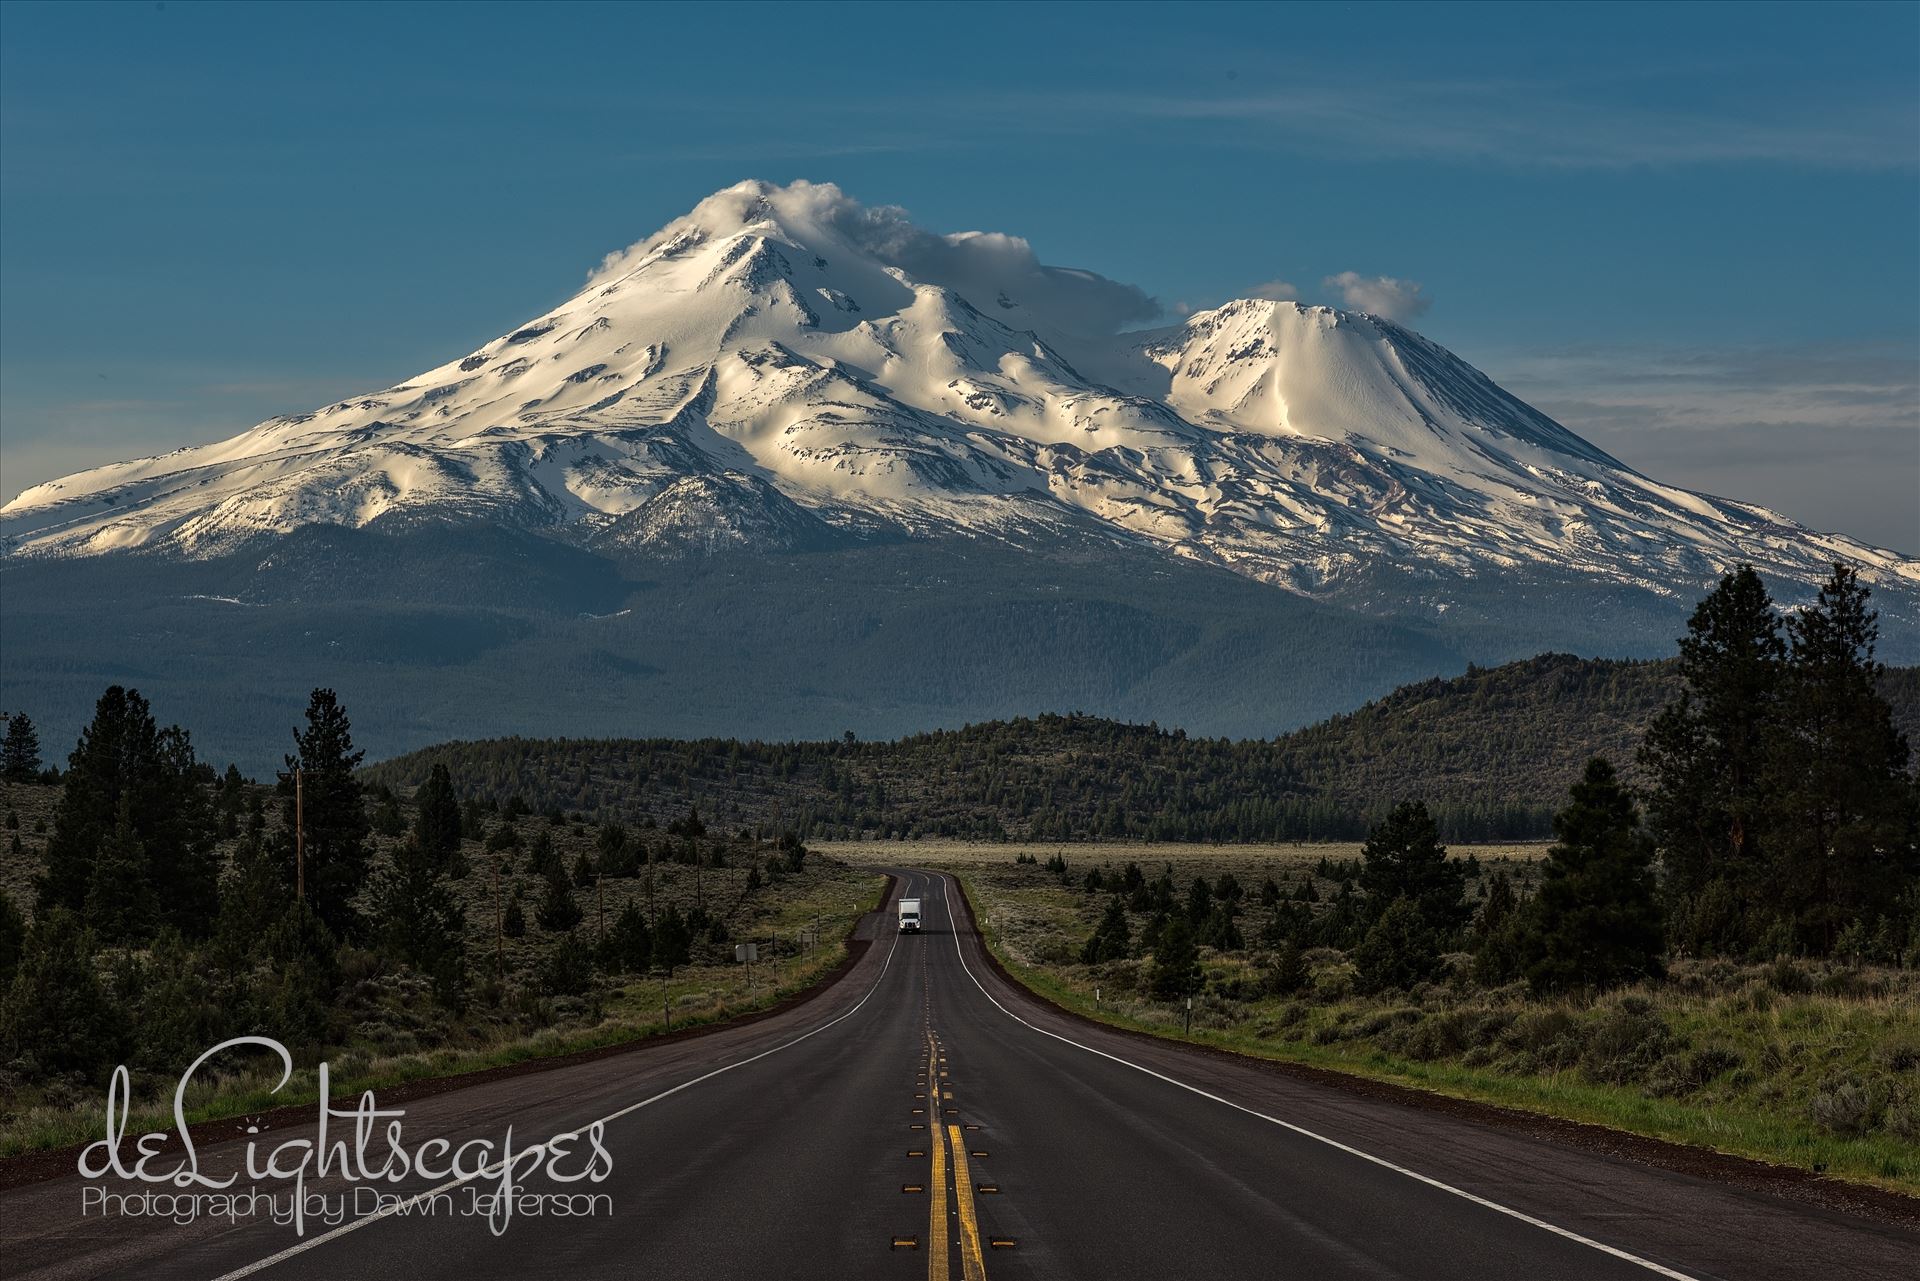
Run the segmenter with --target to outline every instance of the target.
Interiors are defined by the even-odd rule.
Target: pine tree
[[[1402,897],[1394,899],[1368,930],[1360,944],[1353,951],[1352,958],[1358,970],[1356,985],[1362,992],[1372,993],[1392,989],[1408,989],[1434,976],[1439,967],[1440,948],[1428,919],[1410,898]]]
[[[1662,859],[1664,892],[1673,911],[1679,943],[1694,950],[1740,948],[1754,940],[1775,912],[1765,893],[1767,852],[1761,839],[1768,809],[1769,759],[1780,728],[1782,683],[1786,654],[1772,600],[1751,566],[1726,575],[1694,611],[1679,647],[1683,693],[1651,723],[1641,749],[1640,762],[1651,779],[1646,821]]]
[[[90,871],[84,916],[89,928],[112,945],[135,945],[151,937],[154,927],[154,888],[149,882],[149,862],[133,825],[129,797],[123,793],[116,822],[94,860]]]
[[[517,883],[503,913],[502,933],[507,937],[516,938],[523,937],[526,931],[524,908],[520,889]]]
[[[571,880],[555,859],[549,865],[546,875],[545,893],[536,917],[543,929],[554,932],[564,932],[579,924],[582,919],[582,912],[574,898]]]
[[[1306,986],[1310,976],[1301,949],[1291,937],[1278,940],[1271,960],[1262,973],[1262,987],[1267,994],[1282,996],[1292,995]]]
[[[0,778],[17,783],[33,782],[38,776],[42,765],[37,731],[31,719],[22,712],[8,718],[6,734],[0,744]]]
[[[607,970],[617,972],[632,973],[645,971],[653,959],[653,936],[636,901],[628,900],[601,944]]]
[[[1395,901],[1404,898],[1418,911],[1426,928],[1444,939],[1451,936],[1465,921],[1469,910],[1464,897],[1465,868],[1449,858],[1427,806],[1422,801],[1408,801],[1396,806],[1384,822],[1374,828],[1363,847],[1359,882],[1367,897],[1368,915],[1376,922]]]
[[[1198,992],[1201,982],[1198,954],[1191,927],[1184,916],[1176,915],[1170,918],[1157,937],[1149,980],[1151,995],[1158,1000],[1172,1000]]]
[[[332,1023],[339,1009],[337,998],[342,979],[339,942],[309,905],[293,900],[289,891],[286,911],[267,929],[259,950],[266,963],[254,985],[255,1020],[274,1029],[274,1034],[291,1048],[307,1047],[316,1054],[321,1043],[338,1035]]]
[[[552,995],[578,996],[587,992],[592,985],[594,971],[591,951],[577,930],[569,929],[562,934],[547,956],[541,970],[541,980],[544,990]]]
[[[595,869],[592,860],[583,849],[577,856],[572,871],[572,881],[577,888],[589,888],[595,883]]]
[[[1092,964],[1126,957],[1130,949],[1130,932],[1124,903],[1117,895],[1109,901],[1099,925],[1083,947],[1081,957],[1083,963]]]
[[[177,727],[158,729],[147,702],[135,691],[113,686],[98,699],[94,717],[71,754],[45,855],[45,870],[37,885],[41,912],[60,905],[83,914],[95,861],[110,839],[124,805],[147,868],[154,920],[196,937],[207,933],[218,911],[218,891],[213,816],[208,794],[213,773],[195,760],[188,735]]]
[[[104,1081],[127,1048],[126,1017],[108,995],[95,966],[93,940],[73,911],[57,906],[42,916],[29,931],[18,967],[0,1003],[0,1061],[27,1059],[43,1074],[77,1073],[96,1084]]]
[[[597,867],[608,876],[632,876],[637,869],[638,854],[629,841],[626,826],[616,821],[609,821],[601,826],[596,837]]]
[[[444,869],[444,854],[409,838],[394,851],[391,865],[375,880],[374,907],[380,943],[385,953],[433,979],[436,997],[451,1010],[463,1006],[466,987],[466,916],[449,888]]]
[[[669,904],[659,915],[653,931],[653,964],[669,971],[690,962],[692,930],[676,906]]]
[[[1244,949],[1245,943],[1231,913],[1224,904],[1217,904],[1196,932],[1197,943],[1221,951],[1235,951]]]
[[[1197,928],[1206,920],[1213,910],[1212,887],[1205,878],[1196,876],[1190,884],[1185,910],[1185,914],[1189,922]]]
[[[1520,976],[1523,963],[1520,947],[1522,919],[1511,878],[1504,869],[1489,876],[1485,896],[1473,926],[1471,943],[1475,958],[1475,973],[1481,982],[1494,985],[1509,983]]]
[[[1920,873],[1915,844],[1913,780],[1907,775],[1908,746],[1878,688],[1883,668],[1873,659],[1879,629],[1865,589],[1853,568],[1839,563],[1813,605],[1789,618],[1786,626],[1790,647],[1781,696],[1783,729],[1774,742],[1772,772],[1775,789],[1768,898],[1790,917],[1798,945],[1817,954],[1831,954],[1840,931],[1856,924],[1866,934],[1895,912],[1903,894]]]
[[[23,917],[3,888],[0,888],[0,997],[4,996],[5,990],[18,968],[25,942],[27,930]]]
[[[550,831],[543,828],[536,833],[529,851],[528,870],[534,874],[543,877],[549,875],[553,868],[559,865],[559,858]]]
[[[231,870],[221,883],[220,908],[213,950],[220,963],[232,970],[243,969],[262,947],[262,922],[279,922],[293,906],[292,888],[285,879],[277,855],[268,848],[260,832],[250,832],[241,842],[234,855]]]
[[[357,938],[363,927],[353,903],[366,881],[370,824],[363,802],[362,787],[354,772],[365,754],[352,746],[350,721],[332,689],[314,689],[305,715],[306,727],[294,731],[296,752],[285,757],[287,777],[281,783],[283,819],[282,855],[288,877],[295,877],[296,770],[300,771],[304,821],[304,877],[308,904],[332,933],[341,938]]]
[[[414,796],[417,809],[413,833],[422,849],[439,859],[450,872],[460,850],[462,824],[459,803],[455,794],[448,769],[444,764],[435,763],[426,782]]]
[[[1571,801],[1555,818],[1557,841],[1547,854],[1540,889],[1527,908],[1521,947],[1524,973],[1532,989],[1542,993],[1579,989],[1599,990],[1661,974],[1664,945],[1661,912],[1653,876],[1651,843],[1641,829],[1637,806],[1606,760],[1597,757],[1587,764],[1582,780],[1571,788]]]

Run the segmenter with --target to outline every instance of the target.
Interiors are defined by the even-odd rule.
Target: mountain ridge
[[[418,786],[436,764],[445,764],[463,796],[579,811],[600,820],[671,822],[694,803],[711,825],[792,827],[805,838],[1120,839],[1239,841],[1358,839],[1399,800],[1427,800],[1449,840],[1541,839],[1589,757],[1606,755],[1629,780],[1638,779],[1635,751],[1653,715],[1682,689],[1677,660],[1591,660],[1546,653],[1518,662],[1405,685],[1361,707],[1269,740],[1210,739],[1163,727],[1074,714],[1016,718],[881,742],[766,743],[722,737],[693,740],[494,739],[438,745],[366,767],[368,779],[402,789]],[[1903,733],[1920,736],[1920,667],[1885,671],[1880,686]]]

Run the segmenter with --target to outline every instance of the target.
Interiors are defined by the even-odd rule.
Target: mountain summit
[[[1285,302],[1241,299],[1153,330],[1154,303],[1131,285],[1041,263],[1024,240],[994,233],[933,234],[894,209],[863,206],[828,184],[747,182],[718,193],[647,239],[608,257],[569,301],[398,385],[267,422],[221,442],[87,471],[26,490],[0,511],[0,567],[111,561],[235,566],[218,587],[182,595],[261,604],[293,579],[294,551],[351,532],[409,537],[486,575],[481,548],[510,545],[504,573],[563,559],[595,608],[625,609],[623,581],[753,555],[825,559],[889,545],[1048,553],[1104,547],[1128,561],[1127,582],[1209,566],[1285,596],[1424,627],[1479,626],[1482,642],[1445,641],[1455,655],[1487,661],[1550,645],[1601,653],[1662,652],[1700,588],[1733,563],[1753,563],[1792,601],[1842,559],[1857,563],[1888,620],[1891,652],[1912,648],[1920,560],[1806,529],[1767,509],[1662,485],[1585,441],[1423,336],[1381,317]],[[377,575],[399,562],[367,553]]]

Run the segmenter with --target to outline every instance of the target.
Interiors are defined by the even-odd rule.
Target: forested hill
[[[665,823],[696,805],[705,819],[726,827],[787,826],[814,840],[869,836],[1240,841],[1356,838],[1399,798],[1426,798],[1449,840],[1508,839],[1542,835],[1587,758],[1603,754],[1629,770],[1647,721],[1678,691],[1675,663],[1543,657],[1407,686],[1356,711],[1267,742],[1190,738],[1183,732],[1073,715],[1000,721],[875,743],[843,741],[775,744],[729,740],[494,740],[445,744],[369,767],[370,778],[398,788],[418,786],[437,762],[446,764],[461,795],[585,812],[594,817]],[[1920,668],[1889,671],[1883,688],[1908,736],[1920,738]]]

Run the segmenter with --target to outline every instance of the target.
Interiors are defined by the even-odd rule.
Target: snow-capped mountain
[[[1040,266],[1021,242],[1004,236],[930,236],[893,211],[863,208],[829,185],[742,183],[604,264],[570,301],[403,384],[261,424],[228,440],[84,472],[26,490],[0,511],[0,534],[11,558],[86,557],[128,552],[214,559],[315,524],[380,529],[487,522],[619,556],[686,556],[727,549],[803,550],[863,539],[956,535],[1043,546],[1051,530],[1104,535],[1313,595],[1334,594],[1385,566],[1435,585],[1427,603],[1445,609],[1448,581],[1542,573],[1687,597],[1728,564],[1750,561],[1776,581],[1811,583],[1838,557],[1856,562],[1876,589],[1903,598],[1920,591],[1920,561],[1804,528],[1766,509],[1661,485],[1589,444],[1422,336],[1379,317],[1275,301],[1238,300],[1156,331],[1114,332],[1142,311],[1138,293],[1096,276]]]

